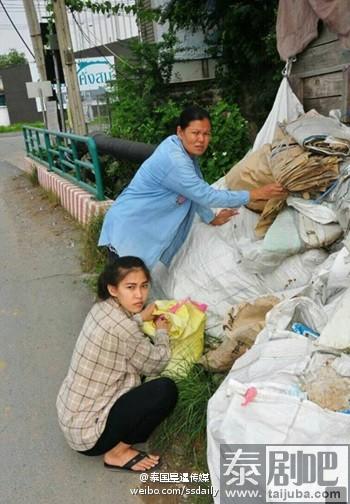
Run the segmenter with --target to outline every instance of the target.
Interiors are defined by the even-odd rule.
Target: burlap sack
[[[270,144],[264,144],[261,148],[254,152],[246,155],[241,161],[232,167],[230,171],[226,174],[225,179],[228,189],[235,190],[250,190],[275,182],[271,170],[270,162],[271,146]],[[247,206],[248,208],[255,211],[263,211],[266,201],[252,201]]]
[[[328,156],[316,155],[306,150],[298,144],[296,140],[289,135],[283,133],[282,128],[277,128],[276,135],[271,147],[271,170],[274,180],[281,183],[289,192],[323,191],[327,188],[329,184],[337,178],[339,160],[337,156]]]
[[[222,343],[215,350],[211,350],[202,357],[199,362],[207,369],[214,371],[226,371],[230,369],[237,358],[253,345],[257,335],[265,325],[265,317],[272,307],[280,301],[276,296],[266,296],[250,302],[243,302],[234,306],[229,312],[224,324],[225,337]]]
[[[282,210],[286,203],[286,199],[280,200],[282,199],[271,199],[266,202],[265,207],[255,227],[255,233],[258,238],[263,238],[281,210]]]
[[[270,166],[273,179],[278,182],[290,192],[300,192],[304,194],[323,192],[338,176],[339,172],[338,168],[339,160],[336,156],[325,156],[315,155],[305,150],[288,134],[284,134],[281,128],[277,128],[276,135],[271,147],[271,153]],[[269,200],[264,207],[263,212],[255,228],[256,235],[260,238],[264,236],[278,214],[284,206],[284,201],[278,200]]]

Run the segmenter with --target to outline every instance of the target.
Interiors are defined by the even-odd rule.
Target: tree
[[[278,0],[183,0],[179,2],[175,0],[170,0],[162,14],[162,22],[168,21],[172,29],[185,28],[193,31],[200,30],[204,32],[211,55],[216,58],[218,63],[216,75],[217,84],[224,98],[238,103],[245,117],[258,126],[263,122],[271,107],[281,76],[282,65],[277,54],[275,29]]]
[[[9,53],[4,54],[0,54],[0,68],[4,68],[15,65],[23,64],[27,63],[27,60],[24,54],[19,52],[15,49],[10,49]]]
[[[254,137],[254,130],[261,126],[272,105],[281,76],[282,65],[277,54],[275,28],[278,0],[170,0],[155,9],[147,8],[145,0],[137,0],[133,6],[126,6],[120,3],[113,4],[109,1],[79,0],[65,0],[66,5],[73,10],[88,8],[95,12],[112,14],[123,11],[134,12],[140,20],[146,19],[162,23],[168,22],[170,34],[175,35],[179,28],[204,31],[209,49],[209,54],[217,60],[216,83],[221,95],[226,101],[238,103],[244,115],[251,122]]]

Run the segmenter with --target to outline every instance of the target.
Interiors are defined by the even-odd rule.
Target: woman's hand
[[[157,304],[153,303],[145,307],[140,313],[141,316],[143,321],[148,321],[153,320],[153,318],[152,314],[156,309],[156,305]]]
[[[288,196],[288,192],[281,184],[277,183],[272,183],[250,191],[250,201],[259,200],[268,200],[273,198],[277,198],[282,199]]]
[[[157,329],[162,329],[168,331],[169,329],[169,322],[164,315],[160,315],[154,320]]]
[[[239,214],[239,211],[235,209],[224,209],[220,211],[210,223],[211,225],[215,226],[222,225],[226,223],[235,215]]]

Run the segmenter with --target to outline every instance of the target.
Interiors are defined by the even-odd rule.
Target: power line
[[[35,59],[35,57],[32,51],[24,39],[21,34],[12,20],[3,3],[2,0],[0,0],[0,4],[2,7],[5,13],[12,25],[16,32],[19,36],[33,58]]]
[[[9,24],[0,23],[0,28],[3,30],[11,30],[13,29],[11,25]],[[18,25],[16,26],[20,29],[26,29],[27,27],[27,25]]]
[[[82,35],[89,44],[93,44],[100,41],[98,41],[95,36],[95,42],[91,41],[91,40],[83,30],[77,20],[73,12],[71,12],[73,19],[75,22]],[[102,52],[98,46],[95,46],[95,48],[100,55],[102,57],[103,57],[108,65],[125,78],[127,78],[127,76],[117,68],[117,66],[111,64],[106,57]],[[103,44],[99,44],[103,47],[108,51],[114,56],[131,67],[128,63]]]

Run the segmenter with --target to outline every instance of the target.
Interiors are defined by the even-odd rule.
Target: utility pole
[[[64,0],[53,0],[53,6],[56,28],[58,42],[63,68],[68,95],[68,103],[70,110],[72,120],[73,132],[77,134],[84,135],[86,134],[86,127],[83,110],[79,87],[71,38],[66,8]]]
[[[31,38],[35,57],[35,61],[37,66],[41,82],[42,81],[46,81],[47,77],[45,63],[44,50],[41,35],[41,31],[34,4],[34,0],[23,0],[24,7]],[[47,119],[45,113],[45,100],[41,93],[40,99],[43,117],[46,128],[47,126]]]
[[[31,38],[35,57],[35,59],[41,81],[46,81],[47,79],[45,64],[44,50],[41,35],[41,31],[34,4],[34,0],[23,0],[24,7]]]

